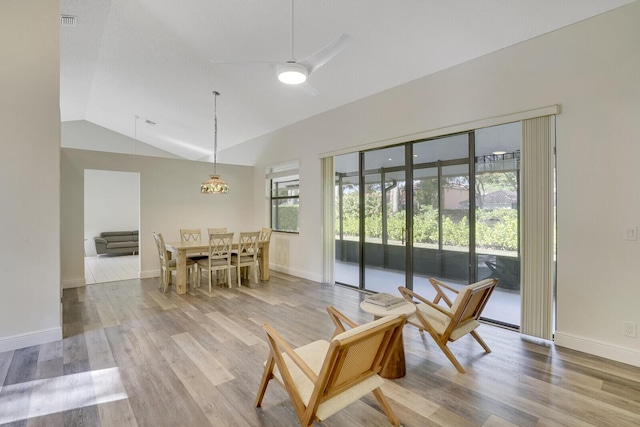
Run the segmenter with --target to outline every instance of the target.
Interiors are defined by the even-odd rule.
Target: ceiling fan
[[[291,18],[290,35],[290,58],[287,62],[277,61],[272,62],[256,61],[259,63],[276,64],[277,68],[277,75],[280,82],[290,85],[299,85],[305,82],[310,75],[329,61],[335,56],[347,45],[352,37],[344,33],[328,44],[304,59],[299,61],[296,60],[294,54],[294,0],[291,0],[290,14]],[[307,90],[312,93],[316,93],[314,89],[307,86]],[[216,63],[223,63],[225,62],[212,61]]]

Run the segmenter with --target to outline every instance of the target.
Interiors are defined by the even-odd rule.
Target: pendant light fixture
[[[213,174],[209,176],[211,178],[201,184],[201,193],[206,194],[228,194],[229,189],[227,183],[220,179],[216,169],[217,165],[217,97],[221,94],[218,92],[213,90],[214,100],[214,146],[213,150],[214,158],[214,165]]]

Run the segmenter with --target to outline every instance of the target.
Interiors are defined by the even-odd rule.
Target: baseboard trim
[[[278,265],[270,264],[270,271],[275,271],[280,272],[298,277],[309,280],[321,283],[322,279],[322,274],[313,274],[306,271],[302,270],[293,269],[288,267]]]
[[[601,357],[634,366],[640,367],[640,351],[614,345],[566,333],[556,331],[554,335],[554,341],[555,345],[572,349]]]
[[[0,352],[9,351],[32,346],[39,345],[54,341],[61,340],[62,338],[62,327],[57,327],[51,329],[45,330],[3,338],[0,339]]]
[[[160,271],[159,269],[157,270],[150,270],[140,271],[139,274],[139,278],[142,279],[157,277],[161,276],[160,275]]]
[[[67,280],[62,280],[62,288],[65,289],[81,287],[86,286],[86,281],[83,277],[83,279]]]

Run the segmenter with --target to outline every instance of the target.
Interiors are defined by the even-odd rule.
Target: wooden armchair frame
[[[459,291],[431,277],[430,282],[436,291],[436,296],[432,302],[404,287],[397,288],[406,300],[416,305],[415,317],[419,322],[414,321],[413,315],[408,323],[428,332],[447,357],[460,373],[466,372],[446,344],[452,342],[469,333],[482,347],[489,354],[491,350],[475,330],[480,324],[478,321],[482,312],[498,281],[497,279],[487,279],[466,286]],[[453,302],[446,293],[445,289],[456,295]],[[441,300],[445,302],[446,306],[438,305]],[[417,300],[422,304],[417,304],[413,299]]]
[[[403,315],[392,315],[358,326],[333,307],[327,307],[329,314],[336,327],[331,342],[319,340],[294,350],[282,338],[268,323],[264,327],[270,350],[255,402],[255,407],[260,407],[270,380],[275,379],[288,393],[302,426],[311,426],[314,421],[321,421],[372,392],[387,417],[394,426],[399,426],[399,421],[380,388],[384,381],[378,374],[387,362],[391,350],[399,338],[407,317]],[[345,324],[351,329],[347,330]]]

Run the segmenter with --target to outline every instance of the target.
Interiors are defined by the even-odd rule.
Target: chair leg
[[[241,268],[238,264],[237,269],[237,278],[238,286],[241,287]]]
[[[163,292],[165,292],[166,293],[168,291],[168,287],[170,283],[171,271],[169,270],[165,270],[163,273],[164,281],[164,285]]]
[[[443,344],[438,340],[436,339],[435,341],[444,353],[445,355],[451,362],[457,370],[461,373],[465,373],[465,371],[454,355],[451,351],[446,345],[447,344]]]
[[[258,267],[259,266],[255,265],[251,267],[250,267],[253,271],[254,281],[257,286],[258,282]]]
[[[266,391],[269,382],[273,377],[272,373],[275,361],[270,355],[266,365],[265,363],[265,368],[263,374],[255,401],[255,407],[260,407],[261,403]]]
[[[400,424],[399,420],[390,406],[388,401],[380,388],[376,388],[373,393],[384,412],[390,421],[394,426],[399,426]]]
[[[231,282],[231,272],[230,268],[226,268],[228,269],[224,270],[227,281],[228,288],[230,288],[232,287]]]
[[[476,331],[471,331],[470,333],[475,340],[482,346],[486,353],[491,353],[491,349],[488,346],[482,339]]]

